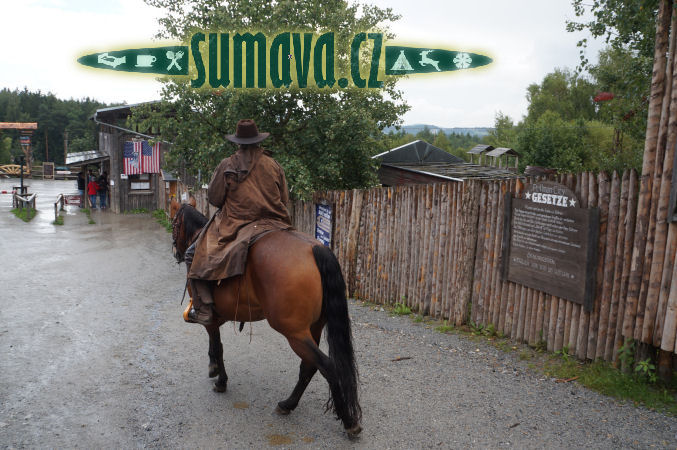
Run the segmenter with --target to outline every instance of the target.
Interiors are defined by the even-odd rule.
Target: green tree
[[[486,144],[491,145],[496,148],[500,147],[517,148],[517,137],[518,129],[514,124],[512,119],[500,111],[495,114],[494,128],[489,133],[484,140]]]
[[[529,103],[527,119],[537,119],[547,111],[555,112],[564,120],[570,120],[579,119],[590,120],[596,117],[596,113],[593,98],[596,88],[590,81],[570,71],[556,68],[552,73],[547,74],[540,84],[531,84],[527,89],[527,98]]]
[[[659,0],[597,0],[590,2],[583,0],[571,0],[577,18],[592,17],[585,21],[567,21],[567,31],[572,32],[588,31],[592,37],[597,38],[603,37],[612,48],[627,50],[638,56],[637,64],[635,69],[640,73],[647,74],[647,90],[651,74],[655,40],[655,29],[658,10]],[[589,62],[586,55],[587,38],[582,38],[577,45],[581,48],[581,64],[578,70],[583,70]]]
[[[0,164],[8,164],[12,163],[12,158],[10,150],[11,149],[12,141],[11,137],[4,137],[0,142]]]
[[[59,164],[63,163],[63,152],[64,132],[68,130],[70,141],[77,140],[88,144],[74,148],[69,145],[69,150],[73,151],[77,149],[90,150],[96,147],[97,139],[96,126],[89,118],[97,109],[107,105],[88,98],[80,100],[65,100],[57,99],[52,93],[32,92],[25,89],[21,91],[17,90],[1,89],[0,94],[0,121],[13,122],[38,122],[38,127],[32,136],[32,152],[34,160],[45,161],[49,149],[49,160]],[[7,135],[13,138],[15,142],[13,150],[17,149],[21,152],[18,146],[19,130],[6,130]]]
[[[647,89],[651,74],[637,70],[638,60],[645,59],[640,65],[650,67],[652,57],[648,57],[637,54],[633,51],[621,48],[608,47],[600,52],[598,63],[589,67],[589,71],[599,91],[612,93],[614,98],[604,101],[597,102],[599,120],[612,125],[620,135],[630,134],[634,139],[643,139],[646,129],[646,123],[648,112],[648,93]]]
[[[174,143],[168,157],[169,167],[195,173],[210,173],[221,159],[234,151],[235,147],[225,140],[225,135],[233,132],[238,118],[254,118],[260,129],[271,133],[271,138],[264,142],[285,169],[292,195],[306,197],[317,189],[344,189],[371,186],[377,182],[374,161],[369,157],[386,149],[388,141],[381,131],[386,127],[399,124],[399,117],[408,109],[395,85],[395,79],[383,81],[383,89],[255,89],[193,89],[186,81],[164,80],[163,105],[144,108],[135,113],[134,120],[146,126],[159,125],[163,138]],[[335,49],[348,49],[354,35],[359,32],[382,31],[389,38],[388,23],[399,18],[390,10],[368,5],[355,5],[343,0],[283,1],[272,3],[266,0],[237,0],[224,3],[207,0],[145,0],[149,4],[163,9],[168,13],[159,20],[163,30],[158,37],[186,41],[196,29],[260,31],[269,36],[288,31],[321,33],[331,31],[335,33]],[[349,55],[337,52],[336,73],[348,73]],[[369,57],[365,52],[362,67],[368,67]]]
[[[518,136],[518,146],[517,150],[522,156],[519,163],[523,166],[529,165],[542,166],[567,171],[576,172],[591,167],[591,157],[584,145],[584,137],[587,133],[585,121],[581,119],[568,122],[562,119],[557,112],[547,111],[529,125],[523,127]]]

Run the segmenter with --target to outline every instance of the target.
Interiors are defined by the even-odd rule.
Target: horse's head
[[[207,221],[206,217],[189,204],[183,203],[177,210],[172,221],[173,254],[178,263],[184,262],[185,258],[185,252],[194,240],[201,229],[203,228]]]

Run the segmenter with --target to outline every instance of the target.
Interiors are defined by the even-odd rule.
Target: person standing
[[[96,200],[98,187],[98,183],[96,182],[95,178],[91,177],[87,187],[92,209],[96,209]]]
[[[83,209],[85,202],[85,179],[84,174],[81,170],[78,174],[77,179],[77,187],[80,198],[80,203],[79,207]]]
[[[108,179],[107,172],[104,171],[99,177],[98,182],[99,208],[104,209],[107,207],[108,183]]]

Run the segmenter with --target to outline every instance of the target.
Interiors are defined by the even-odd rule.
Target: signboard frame
[[[333,210],[334,209],[332,205],[325,201],[321,201],[315,204],[315,238],[322,243],[332,249],[334,229]]]
[[[54,179],[55,177],[54,164],[53,162],[43,162],[43,179]]]
[[[577,278],[585,283],[582,291],[574,289],[564,292],[552,282],[552,276],[544,273],[542,278],[532,272],[528,278],[521,274],[511,273],[511,255],[513,231],[513,214],[516,204],[528,201],[520,198],[513,198],[512,193],[506,193],[505,198],[503,235],[502,240],[501,273],[503,280],[513,282],[569,300],[582,305],[586,311],[591,311],[594,306],[598,252],[599,220],[599,208],[562,208],[558,210],[566,215],[565,211],[574,209],[579,211],[575,214],[581,216],[581,210],[587,217],[587,230],[583,230],[586,239],[581,244],[586,246],[584,250],[586,259],[583,270],[583,275]],[[557,206],[534,203],[543,209],[558,208]]]

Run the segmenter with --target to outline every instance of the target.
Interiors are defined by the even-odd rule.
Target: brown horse
[[[223,349],[218,328],[227,321],[249,322],[266,319],[271,327],[286,337],[292,349],[301,359],[299,379],[290,396],[277,404],[276,411],[281,414],[289,414],[296,406],[315,373],[319,370],[329,384],[331,396],[326,409],[332,408],[352,438],[360,433],[361,409],[358,400],[358,375],[353,351],[351,327],[346,298],[346,287],[338,261],[329,248],[296,231],[275,231],[264,235],[250,247],[244,275],[223,280],[212,288],[218,323],[206,327],[210,337],[210,378],[218,375],[214,390],[225,393],[228,379],[223,362]],[[173,251],[178,263],[184,261],[185,252],[207,222],[206,218],[190,205],[182,204],[173,220]],[[329,356],[319,349],[320,337],[326,324]]]

